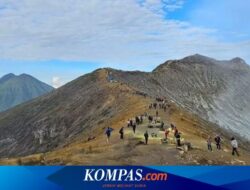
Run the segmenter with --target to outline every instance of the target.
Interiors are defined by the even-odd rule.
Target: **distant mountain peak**
[[[202,63],[200,62],[205,63],[210,63],[216,61],[216,60],[210,57],[199,54],[193,54],[195,55],[188,56],[183,58],[181,61],[190,63],[191,62]]]
[[[2,83],[6,81],[15,77],[16,77],[16,75],[12,73],[8,73],[10,74],[7,74],[0,78],[0,83]]]
[[[229,65],[231,68],[243,70],[250,69],[250,67],[243,59],[239,57],[236,57],[234,58],[229,61],[230,63]]]
[[[30,75],[23,73],[18,76],[30,76]]]
[[[235,63],[246,64],[245,60],[243,60],[243,59],[239,57],[236,57],[230,60],[230,61]]]
[[[12,73],[11,73],[4,75],[4,77],[15,77],[16,75]]]
[[[23,73],[19,75],[16,75],[12,73],[8,73],[10,74],[7,74],[0,78],[0,83],[3,83],[9,80],[15,79],[19,79],[17,80],[22,79],[35,79],[33,76]]]
[[[164,70],[170,68],[177,68],[179,64],[189,65],[193,64],[197,64],[206,65],[213,64],[217,61],[215,59],[199,54],[196,54],[189,56],[182,58],[184,59],[174,60],[169,60],[164,63],[160,65],[155,69],[154,68],[153,72],[158,71]]]
[[[34,79],[34,77],[30,75],[23,73],[21,74],[17,77],[22,78],[30,78]]]
[[[7,74],[1,77],[4,78],[9,78],[16,77],[16,75],[12,73],[8,73],[10,74]]]
[[[204,55],[202,55],[197,53],[186,57],[187,58],[207,58],[211,59],[211,58]]]
[[[42,95],[47,93],[53,90],[54,89],[50,86],[40,81],[32,76],[27,74],[15,75],[11,73],[0,78],[0,112],[6,110],[19,104],[25,102]]]

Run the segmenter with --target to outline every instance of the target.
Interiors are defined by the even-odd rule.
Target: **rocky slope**
[[[127,118],[131,118],[142,113],[146,112],[151,115],[155,115],[155,109],[148,109],[148,104],[154,101],[147,97],[142,98],[137,95],[132,93],[129,97],[129,101],[126,102],[126,109],[118,113],[113,117],[105,121],[100,125],[92,130],[86,135],[86,130],[82,133],[70,143],[64,146],[59,147],[51,151],[42,153],[19,157],[4,159],[0,159],[0,165],[250,165],[250,152],[245,149],[243,145],[250,146],[244,142],[239,141],[241,157],[235,157],[231,155],[230,138],[230,134],[203,120],[196,116],[176,107],[174,103],[170,103],[168,111],[159,110],[160,119],[164,122],[166,127],[171,123],[174,123],[182,134],[182,142],[190,142],[193,148],[188,151],[183,151],[183,147],[176,148],[173,131],[169,135],[169,143],[165,144],[161,144],[161,139],[164,138],[164,132],[156,128],[148,128],[148,120],[146,119],[138,126],[135,135],[131,128],[124,127],[124,140],[119,139],[119,131],[121,127],[126,125]],[[207,150],[206,140],[209,135],[214,136],[220,132],[223,139],[222,146],[222,150],[216,150],[214,142],[212,145],[213,152]],[[109,125],[114,129],[110,139],[110,143],[107,143],[103,127]],[[144,139],[143,135],[146,130],[150,133],[148,145],[144,145]],[[121,88],[120,84],[114,83],[110,85],[113,89]],[[151,133],[157,134],[157,137],[151,137]],[[120,92],[116,90],[112,92],[118,95]],[[87,139],[92,136],[91,140]]]
[[[116,80],[121,81],[140,91],[153,97],[161,96],[169,98],[177,104],[185,109],[197,114],[204,119],[215,123],[219,126],[239,134],[249,140],[250,138],[250,96],[248,95],[250,92],[250,67],[242,59],[237,58],[227,61],[220,61],[200,55],[193,55],[180,60],[170,60],[159,66],[151,73],[135,72],[110,71]]]
[[[125,124],[127,119],[148,111],[146,107],[157,97],[165,96],[178,111],[175,115],[181,115],[174,119],[163,116],[168,123],[173,121],[180,124],[179,128],[186,132],[186,137],[197,140],[192,143],[206,142],[206,138],[210,135],[222,134],[225,139],[230,139],[231,135],[239,133],[249,139],[249,99],[247,95],[249,91],[249,66],[245,64],[243,60],[237,58],[230,61],[219,61],[199,55],[195,55],[179,60],[168,61],[158,67],[152,73],[138,72],[127,72],[110,69],[99,69],[92,73],[83,76],[46,95],[2,113],[0,115],[0,157],[12,157],[56,151],[48,155],[58,160],[59,158],[55,155],[59,150],[58,156],[62,156],[68,147],[80,151],[78,147],[70,144],[82,142],[81,147],[98,147],[105,152],[104,128],[109,125],[118,130],[121,126]],[[96,142],[90,145],[85,141],[89,136],[96,137]],[[239,138],[240,144],[247,152],[248,143]],[[69,159],[65,164],[77,162]],[[71,152],[69,152],[70,159],[75,159]],[[186,114],[188,119],[183,119],[182,113]],[[112,150],[106,149],[110,154],[105,156],[112,155]],[[192,129],[195,125],[194,132],[187,130]],[[93,164],[94,159],[88,161]],[[201,156],[204,153],[198,151]],[[120,153],[116,152],[118,158]]]
[[[50,86],[40,81],[29,75],[25,74],[24,74],[17,76],[13,74],[8,74],[0,78],[0,111],[3,111],[13,107],[17,105],[35,98],[45,94],[53,90],[53,87]]]
[[[94,128],[101,127],[103,122],[110,119],[113,116],[119,112],[126,110],[130,102],[126,103],[127,93],[130,89],[125,86],[121,86],[120,88],[111,88],[106,80],[106,76],[105,71],[99,70],[95,72],[84,76],[46,95],[34,100],[18,106],[10,110],[0,114],[0,156],[5,157],[25,155],[37,152],[45,152],[54,149],[55,147],[62,146],[70,142],[78,136],[84,131],[88,134]],[[117,95],[114,95],[114,91],[118,91]]]

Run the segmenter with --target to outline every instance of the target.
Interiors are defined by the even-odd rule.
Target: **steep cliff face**
[[[224,73],[219,74],[223,80],[225,87],[218,95],[213,95],[213,104],[211,104],[212,109],[208,111],[209,119],[216,122],[221,126],[234,131],[235,132],[240,134],[250,140],[250,95],[249,97],[250,89],[250,71],[249,67],[243,60],[239,59],[233,59],[227,64],[223,64]]]
[[[250,68],[241,58],[236,58],[229,61],[219,61],[199,55],[194,55],[178,61],[168,62],[161,67],[157,68],[154,72],[158,77],[160,83],[170,91],[171,95],[176,101],[190,110],[198,114],[202,117],[208,120],[216,123],[220,126],[231,130],[249,139],[250,139],[250,123],[249,125],[250,117],[250,98],[248,95],[250,92]]]
[[[250,96],[247,95],[250,93],[250,67],[242,59],[237,58],[227,61],[220,61],[200,55],[193,55],[180,60],[170,60],[159,66],[151,73],[135,72],[112,71],[114,78],[130,85],[144,93],[145,93],[153,97],[157,97],[161,96],[169,98],[177,104],[207,120],[215,123],[222,127],[233,131],[249,139],[250,139],[250,103]]]

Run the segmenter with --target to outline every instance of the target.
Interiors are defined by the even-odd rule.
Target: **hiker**
[[[238,142],[237,141],[233,136],[231,139],[232,153],[233,157],[235,154],[235,152],[237,156],[239,156],[238,149],[237,151],[238,147]]]
[[[152,103],[149,105],[149,109],[152,109],[153,106]]]
[[[162,108],[162,104],[160,102],[159,107],[161,110]]]
[[[221,150],[221,137],[218,135],[217,135],[214,140],[215,140],[216,146],[218,150]]]
[[[140,124],[144,123],[143,122],[143,116],[142,114],[139,118],[140,120]]]
[[[177,144],[177,146],[181,146],[181,136],[179,132],[177,132],[177,134],[175,136]]]
[[[162,129],[163,131],[164,127],[164,122],[162,120],[161,123],[160,129]]]
[[[158,114],[158,109],[156,112],[156,117],[158,117],[159,113]]]
[[[173,131],[175,127],[174,124],[171,123],[170,125],[171,127],[172,132]]]
[[[154,123],[157,124],[158,122],[158,120],[156,116],[154,119]]]
[[[140,120],[138,116],[137,115],[135,118],[137,126],[138,124],[139,126]]]
[[[169,128],[165,130],[165,137],[166,141],[168,139],[169,131],[170,133]]]
[[[212,138],[209,136],[207,140],[207,146],[209,151],[212,151]]]
[[[124,137],[124,127],[122,127],[119,132],[120,134],[120,139],[123,139]]]
[[[179,132],[176,126],[174,126],[174,136],[176,136]]]
[[[130,127],[130,120],[128,120],[127,123],[127,127]]]
[[[147,145],[148,144],[148,140],[149,136],[147,130],[144,134],[145,140],[145,144]]]
[[[109,144],[109,138],[110,140],[111,132],[114,130],[112,128],[108,127],[107,126],[106,132],[105,132],[107,136],[107,141]]]
[[[148,119],[151,124],[153,120],[153,117],[152,116],[148,116]]]
[[[130,119],[130,124],[131,128],[133,125],[133,121],[134,120]]]
[[[134,134],[135,134],[136,128],[136,124],[134,123],[132,127],[133,129]]]
[[[157,110],[157,103],[154,103],[153,105],[155,110],[156,108]]]
[[[164,112],[168,111],[167,110],[167,108],[165,104],[164,106]]]

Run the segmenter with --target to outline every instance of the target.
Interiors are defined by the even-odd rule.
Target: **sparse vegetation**
[[[208,63],[190,62],[190,58],[181,61],[173,61],[160,66],[151,73],[135,72],[126,72],[109,69],[101,69],[80,78],[47,95],[32,101],[26,104],[0,114],[0,122],[1,138],[2,139],[13,135],[13,139],[5,139],[6,145],[1,147],[0,152],[1,159],[0,164],[19,165],[51,165],[78,164],[82,165],[119,164],[129,165],[186,164],[250,164],[249,147],[249,142],[243,138],[239,139],[241,157],[237,160],[231,156],[229,140],[233,132],[224,130],[208,120],[206,104],[213,103],[209,93],[202,92],[213,92],[216,87],[216,94],[224,92],[221,83],[220,73],[215,72],[213,67],[206,68]],[[149,125],[147,121],[138,126],[138,132],[133,134],[131,129],[126,127],[128,119],[144,113],[155,115],[155,111],[149,110],[147,106],[159,96],[165,96],[168,102],[167,111],[160,110],[159,117],[168,127],[173,122],[182,134],[182,141],[191,143],[192,149],[188,150],[176,149],[175,138],[171,134],[168,143],[162,143],[161,139],[164,137],[164,130],[159,130],[156,125]],[[206,137],[215,135],[220,133],[223,138],[223,151],[207,152]],[[114,129],[109,144],[107,143],[104,131],[108,125]],[[145,145],[143,135],[147,129],[150,133],[149,144]],[[119,128],[125,127],[124,141],[119,139]],[[112,70],[112,75],[116,82],[107,81],[107,73]],[[189,64],[199,65],[194,73],[193,68]],[[208,105],[209,111],[212,105]]]

